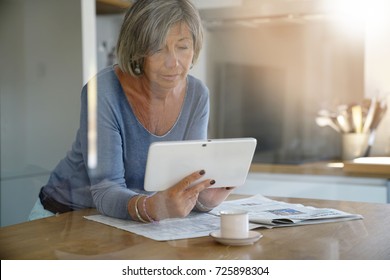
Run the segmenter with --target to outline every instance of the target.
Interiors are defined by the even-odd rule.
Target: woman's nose
[[[165,60],[165,64],[167,68],[174,68],[174,67],[178,66],[178,60],[177,53],[174,51],[168,51]]]

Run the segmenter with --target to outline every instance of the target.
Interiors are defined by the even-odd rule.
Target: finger
[[[182,191],[188,188],[193,183],[197,180],[201,178],[205,173],[205,171],[204,170],[200,170],[189,175],[184,178],[177,184],[173,187],[176,190],[180,190]]]
[[[191,187],[186,190],[187,195],[192,196],[199,195],[199,193],[206,189],[208,189],[211,185],[215,184],[215,181],[213,180],[205,180]]]

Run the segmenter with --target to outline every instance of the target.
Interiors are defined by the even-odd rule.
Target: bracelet
[[[146,206],[146,201],[149,197],[150,196],[145,196],[145,199],[143,201],[143,209],[146,216],[149,221],[149,222],[154,223],[158,222],[156,221],[152,218],[150,216],[147,211]]]
[[[144,220],[141,216],[139,212],[138,207],[137,205],[139,200],[143,197],[142,195],[138,195],[138,196],[135,202],[135,209],[136,215],[139,221],[144,222],[142,223],[146,223],[148,222]]]
[[[203,212],[207,212],[211,211],[214,207],[208,207],[204,205],[197,199],[196,204],[196,208],[201,211]]]

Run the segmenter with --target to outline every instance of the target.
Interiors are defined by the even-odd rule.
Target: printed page
[[[220,217],[207,213],[200,213],[194,212],[185,218],[166,219],[156,223],[152,223],[148,224],[132,221],[113,218],[102,215],[85,216],[86,219],[98,222],[124,230],[158,241],[174,240],[207,236],[212,232],[220,229]],[[251,229],[261,227],[261,225],[255,224],[250,224],[249,228]]]
[[[187,218],[175,219],[168,219],[155,223],[147,224],[133,221],[117,219],[101,215],[87,216],[87,219],[102,223],[150,238],[154,240],[161,241],[207,236],[211,232],[219,229],[219,217],[210,214],[192,213]]]

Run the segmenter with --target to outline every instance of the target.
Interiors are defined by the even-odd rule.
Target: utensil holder
[[[364,156],[366,150],[368,145],[368,141],[369,135],[368,133],[344,133],[346,134],[342,134],[342,159],[345,160],[352,160],[356,158]]]

